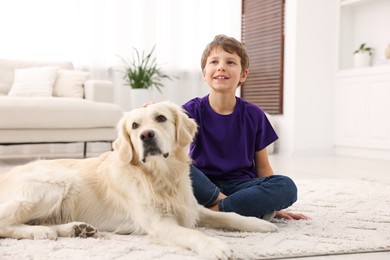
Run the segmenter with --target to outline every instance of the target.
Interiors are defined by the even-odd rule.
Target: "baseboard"
[[[335,146],[335,154],[337,155],[354,157],[365,158],[383,160],[390,160],[390,152],[389,150],[371,149],[365,148],[361,148],[341,147],[337,146],[336,148]]]

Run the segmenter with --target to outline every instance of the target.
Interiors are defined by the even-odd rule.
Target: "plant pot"
[[[370,66],[370,62],[371,56],[369,53],[370,52],[357,52],[359,53],[355,53],[353,59],[354,57],[354,62],[355,68],[360,68]]]
[[[151,101],[151,90],[149,89],[131,89],[130,93],[131,101],[131,108],[133,109],[142,106],[143,104],[148,102]]]

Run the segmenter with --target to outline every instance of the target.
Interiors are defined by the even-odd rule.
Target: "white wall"
[[[167,81],[167,98],[178,103],[182,103],[190,97],[204,94],[204,87],[193,80],[195,76],[200,76],[200,60],[203,49],[217,34],[225,34],[241,39],[241,0],[185,0],[65,0],[15,0],[11,1],[0,1],[0,31],[2,36],[0,44],[0,58],[36,60],[71,60],[76,68],[89,71],[92,79],[109,79],[115,81],[115,101],[121,105],[126,102],[125,98],[128,94],[122,85],[121,74],[117,80],[108,71],[121,65],[120,56],[131,57],[133,48],[137,48],[140,52],[149,51],[155,46],[155,52],[157,60],[161,67],[179,77],[179,80]],[[178,91],[185,95],[177,95]]]
[[[285,38],[284,115],[275,117],[280,138],[277,144],[277,151],[284,154],[332,153],[333,149],[333,92],[335,73],[337,66],[337,23],[338,19],[337,0],[286,0]]]

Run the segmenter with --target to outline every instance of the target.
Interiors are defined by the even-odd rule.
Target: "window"
[[[283,70],[284,28],[284,0],[242,0],[242,41],[246,46],[250,60],[249,74],[247,79],[241,89],[241,97],[250,102],[257,104],[265,111],[270,114],[283,114]]]

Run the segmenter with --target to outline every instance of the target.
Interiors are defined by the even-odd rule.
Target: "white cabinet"
[[[357,156],[390,159],[390,61],[385,58],[385,50],[390,41],[390,37],[388,25],[390,24],[390,0],[339,0],[339,36],[338,59],[338,70],[334,92],[334,116],[335,120],[334,131],[334,141],[336,153]],[[365,43],[370,47],[375,48],[371,66],[357,69],[353,65],[353,53],[361,43]]]
[[[347,70],[339,72],[335,89],[335,146],[339,148],[353,148],[376,149],[382,152],[390,152],[390,67],[385,66],[373,67],[362,69]]]

